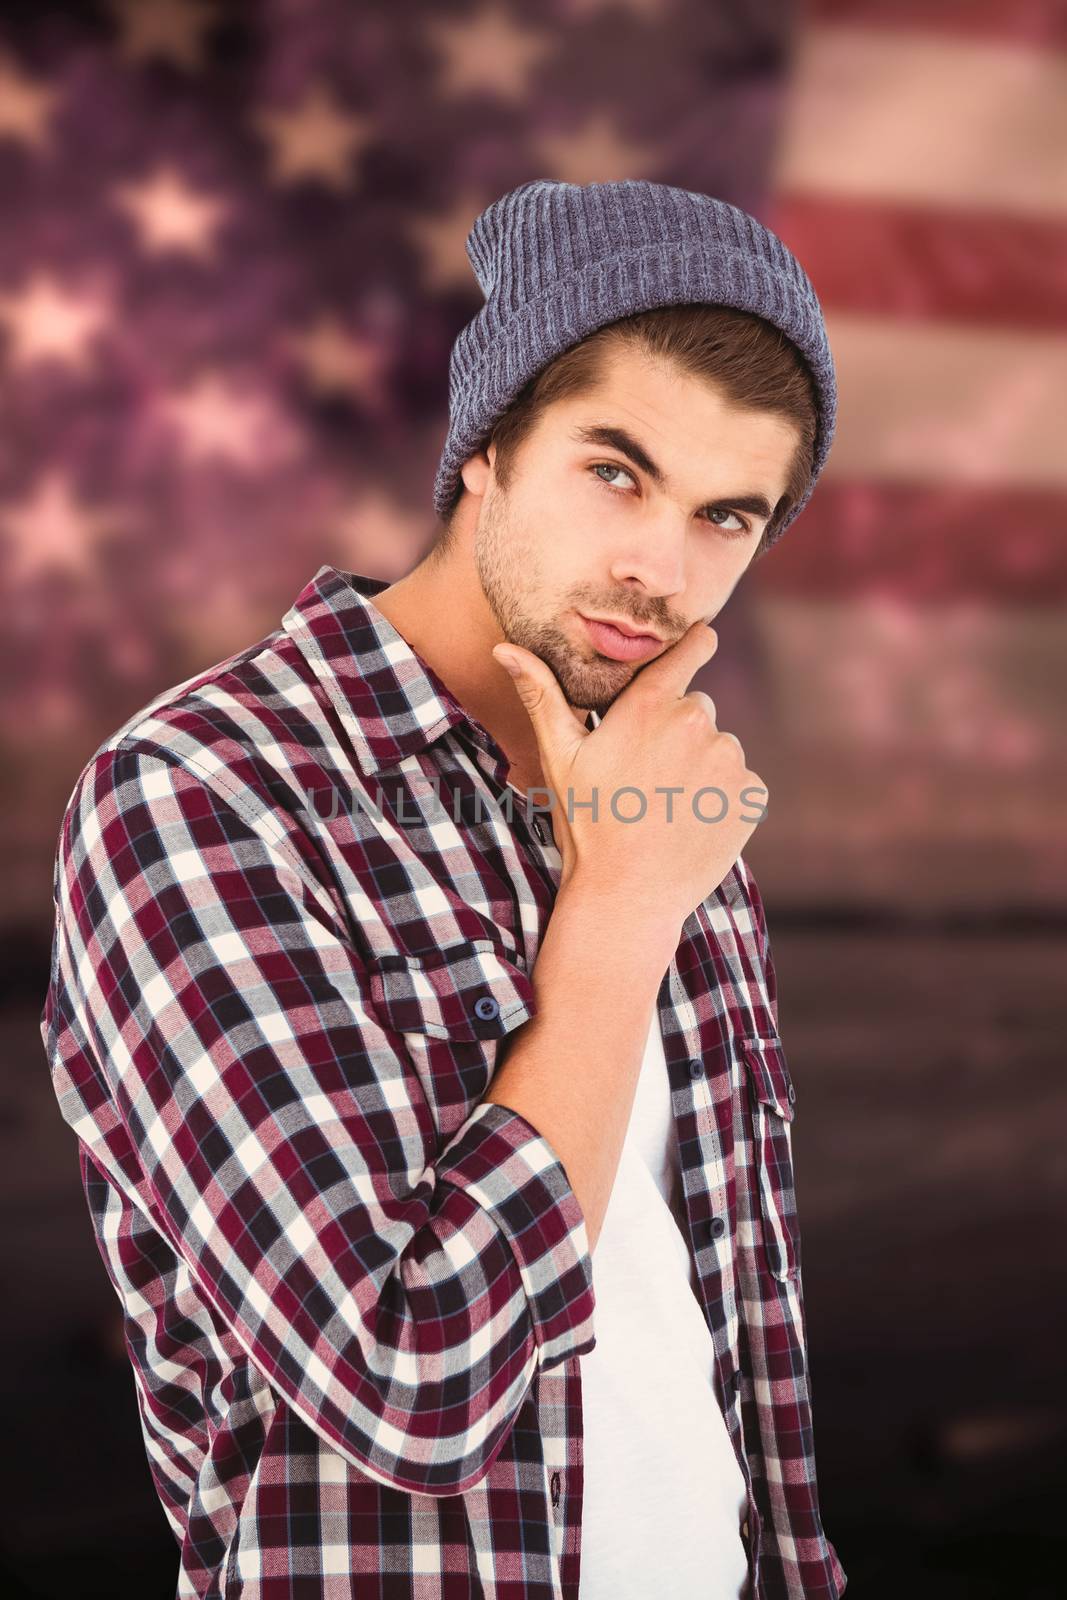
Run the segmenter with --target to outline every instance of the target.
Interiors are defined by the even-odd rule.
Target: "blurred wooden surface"
[[[797,1091],[794,1141],[823,1517],[859,1600],[926,1600],[1052,1600],[1054,1500],[1060,1505],[1067,1416],[1061,1376],[1064,1301],[1067,1081],[1063,1068],[1065,932],[1007,936],[826,930],[777,923],[769,912],[779,987],[780,1025]],[[9,1447],[4,1455],[4,1594],[172,1600],[177,1553],[150,1484],[113,1292],[96,1251],[79,1182],[74,1138],[59,1118],[32,1007],[3,1018],[5,1077],[0,1111],[3,1281],[10,1286],[0,1339]]]

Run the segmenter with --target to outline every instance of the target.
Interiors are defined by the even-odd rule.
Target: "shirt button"
[[[716,1216],[707,1223],[707,1228],[710,1235],[715,1238],[719,1237],[726,1231],[726,1221],[720,1216]]]
[[[544,828],[539,818],[535,816],[532,820],[533,831],[540,842],[544,843],[546,837]]]
[[[796,1093],[794,1085],[791,1082],[788,1089],[788,1097],[790,1102],[794,1103],[796,1099]]]
[[[476,1016],[482,1020],[489,1020],[495,1018],[499,1012],[499,1003],[493,996],[482,996],[476,1002],[474,1008]]]
[[[688,1063],[689,1072],[692,1079],[696,1079],[702,1076],[704,1072],[703,1060],[696,1058],[692,1058]]]

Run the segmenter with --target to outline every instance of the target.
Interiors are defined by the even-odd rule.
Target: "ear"
[[[478,498],[484,495],[490,475],[493,457],[495,457],[496,446],[493,442],[489,447],[489,453],[485,450],[480,450],[468,458],[462,465],[460,475],[467,490]]]

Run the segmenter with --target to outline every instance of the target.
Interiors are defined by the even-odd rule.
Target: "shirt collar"
[[[371,774],[388,771],[461,724],[496,764],[498,781],[505,782],[509,761],[497,741],[460,703],[433,669],[407,642],[374,603],[373,597],[387,588],[392,580],[378,579],[323,564],[282,617],[282,625],[312,667],[355,744],[363,770]],[[591,711],[586,722],[591,731],[601,719]]]

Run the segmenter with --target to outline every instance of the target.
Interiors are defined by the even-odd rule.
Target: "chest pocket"
[[[477,939],[423,952],[381,956],[368,964],[370,1006],[389,1029],[401,1035],[409,1057],[420,1078],[440,1134],[448,1137],[460,1126],[485,1094],[491,1079],[500,1041],[537,1014],[533,985],[526,969],[504,955],[491,941]]]
[[[776,1034],[743,1038],[737,1043],[747,1071],[752,1122],[753,1173],[758,1190],[763,1252],[767,1267],[775,1278],[783,1280],[795,1277],[800,1257],[800,1250],[791,1135],[796,1096],[780,1038]]]

